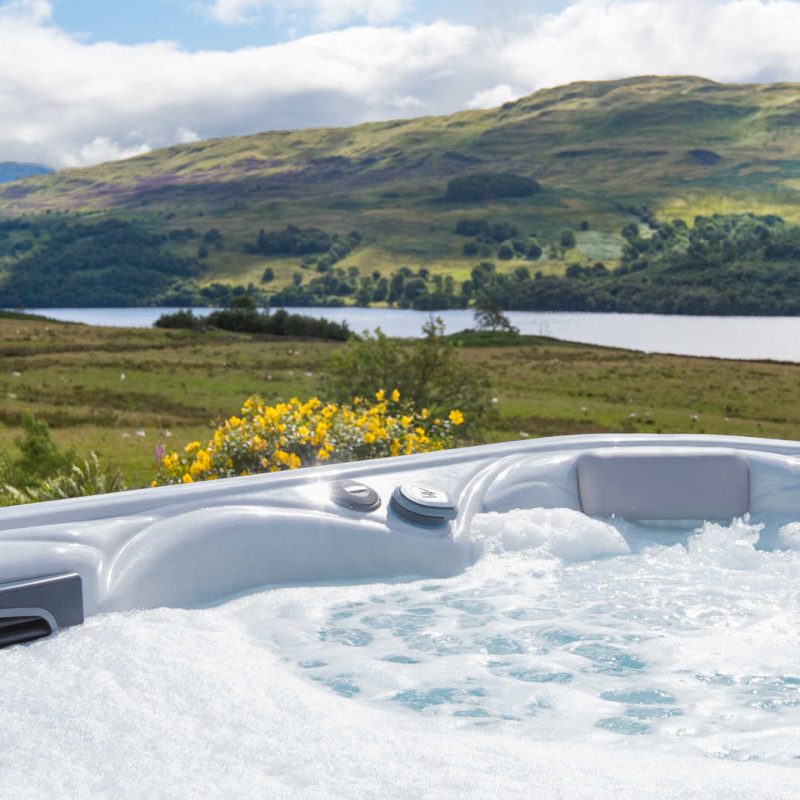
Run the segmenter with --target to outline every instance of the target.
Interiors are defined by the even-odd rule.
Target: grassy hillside
[[[90,449],[121,466],[130,485],[145,485],[153,477],[156,444],[178,447],[208,435],[210,423],[238,411],[245,397],[258,392],[271,402],[318,393],[324,371],[339,343],[265,338],[225,333],[91,327],[53,322],[0,318],[0,354],[4,367],[0,379],[0,457],[19,432],[26,410],[49,422],[58,443],[85,452]],[[800,407],[796,401],[800,378],[800,365],[733,361],[649,354],[563,342],[539,337],[517,337],[515,347],[501,346],[501,338],[462,336],[461,358],[479,367],[491,382],[498,416],[486,434],[488,442],[557,434],[615,431],[663,433],[692,432],[767,436],[800,439]]]
[[[534,265],[543,275],[564,273],[567,264],[600,261],[615,268],[625,243],[619,232],[646,207],[660,220],[692,219],[699,214],[745,212],[782,215],[788,222],[800,222],[800,86],[793,84],[725,85],[695,77],[643,77],[611,82],[581,83],[543,91],[493,110],[366,124],[350,128],[274,132],[174,146],[132,159],[38,177],[0,187],[0,215],[46,219],[97,221],[109,216],[140,223],[151,233],[169,236],[168,246],[177,257],[197,258],[196,281],[258,285],[267,266],[276,277],[265,287],[272,292],[290,284],[302,260],[295,254],[266,254],[255,249],[259,230],[275,231],[289,224],[344,236],[355,228],[362,234],[359,243],[339,258],[335,268],[387,275],[404,265],[466,280],[478,259],[464,253],[464,240],[453,232],[458,220],[478,216],[516,226],[522,239],[534,235],[544,251]],[[541,188],[532,194],[479,201],[445,199],[449,181],[477,173],[503,173],[535,179]],[[576,232],[575,245],[559,245],[564,229]],[[501,271],[512,272],[515,260],[497,262]],[[16,256],[0,254],[0,272]],[[204,244],[203,237],[215,228],[220,236]],[[302,273],[307,281],[315,270]]]

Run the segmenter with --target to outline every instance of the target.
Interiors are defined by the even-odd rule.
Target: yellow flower
[[[298,398],[268,406],[256,395],[245,400],[240,416],[229,417],[210,434],[208,443],[190,442],[183,452],[171,452],[162,457],[156,483],[183,483],[299,468],[311,460],[317,463],[332,461],[345,462],[364,457],[408,454],[443,449],[449,445],[452,427],[463,423],[464,417],[459,409],[452,410],[443,428],[437,419],[427,433],[429,409],[416,410],[411,405],[398,416],[390,415],[389,409],[400,410],[401,392],[395,388],[376,392],[374,399],[355,398],[347,405],[325,404],[314,396],[302,403]]]
[[[461,425],[464,421],[463,413],[456,409],[450,410],[449,419],[454,425]]]
[[[195,460],[192,464],[189,471],[192,476],[196,476],[211,468],[211,461],[208,453],[204,450],[199,450],[196,455]]]

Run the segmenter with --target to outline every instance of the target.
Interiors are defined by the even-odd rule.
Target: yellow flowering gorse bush
[[[296,398],[272,406],[266,405],[260,397],[254,395],[244,403],[240,415],[231,417],[219,426],[205,445],[199,441],[190,442],[182,451],[169,452],[162,457],[154,485],[184,483],[291,469],[329,462],[342,462],[439,450],[450,445],[454,428],[465,422],[460,410],[452,410],[446,419],[432,418],[426,408],[418,411],[409,404],[401,402],[400,392],[396,389],[390,393],[380,389],[372,402],[358,397],[350,404],[325,403],[315,397],[303,402]]]

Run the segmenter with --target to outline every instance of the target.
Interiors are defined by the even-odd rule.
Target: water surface
[[[553,312],[508,312],[508,317],[522,333],[551,336],[559,339],[659,353],[741,359],[765,359],[800,362],[800,317],[711,317],[634,314],[608,314]],[[290,311],[347,323],[354,331],[373,330],[378,327],[391,336],[420,336],[423,324],[429,319],[430,313],[410,310],[351,308],[295,308]],[[148,327],[162,314],[176,311],[162,308],[86,309],[30,309],[31,313],[38,313],[58,319],[97,325]],[[434,312],[445,321],[447,331],[454,332],[474,327],[474,314],[466,309]],[[208,314],[212,309],[194,309],[197,314]]]

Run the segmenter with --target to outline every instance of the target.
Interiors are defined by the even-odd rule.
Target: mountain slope
[[[14,162],[0,162],[0,184],[23,179],[38,175],[50,174],[54,171],[45,165]]]
[[[544,251],[534,267],[546,275],[563,273],[568,263],[601,261],[614,268],[626,244],[619,231],[646,207],[659,219],[692,218],[698,213],[747,211],[782,214],[789,221],[800,220],[800,85],[790,84],[728,85],[692,77],[643,77],[617,81],[577,84],[542,91],[494,110],[366,124],[350,128],[271,132],[174,146],[128,160],[34,178],[0,188],[0,214],[15,217],[51,210],[140,222],[151,232],[169,237],[169,245],[181,258],[202,254],[197,272],[199,282],[258,283],[266,266],[275,275],[270,290],[289,286],[301,260],[293,248],[285,252],[259,248],[258,233],[293,225],[343,237],[354,228],[361,234],[336,256],[336,267],[388,275],[403,264],[464,280],[480,257],[498,258],[496,244],[465,252],[465,239],[453,233],[460,219],[478,217],[513,226],[526,241],[533,234]],[[534,179],[542,189],[525,196],[496,198],[482,202],[452,202],[443,200],[450,180],[473,174],[511,174]],[[565,228],[576,233],[575,246],[558,243]],[[513,258],[499,268],[513,269]]]

